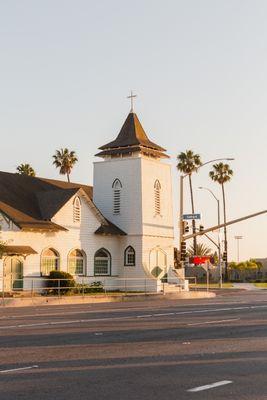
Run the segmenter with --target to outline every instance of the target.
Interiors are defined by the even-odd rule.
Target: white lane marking
[[[176,313],[173,312],[169,312],[171,313],[163,313],[153,314],[154,317],[163,316],[173,315]]]
[[[17,319],[32,317],[43,317],[68,315],[77,314],[97,313],[98,312],[103,314],[111,312],[115,312],[132,311],[140,311],[144,308],[132,308],[127,310],[123,308],[115,309],[93,310],[74,311],[68,312],[63,309],[52,309],[55,310],[60,310],[63,312],[54,313],[56,312],[46,313],[22,314],[14,315],[10,315],[0,316],[0,320]],[[231,310],[231,308],[226,308],[222,309],[212,309],[184,311],[180,312],[176,312],[177,315],[182,314],[202,312],[209,312],[221,310]],[[199,305],[197,306],[204,305],[208,305],[212,306],[215,305],[240,304],[245,302],[223,302],[221,303],[214,303],[206,304],[208,303],[202,304],[200,303],[187,305],[187,307],[192,306]],[[159,316],[175,314],[175,312],[170,313],[153,314],[153,316]],[[266,308],[266,305],[258,306],[254,306],[246,306],[246,308],[262,307]],[[267,302],[267,300],[255,300],[255,302]],[[236,307],[232,309],[242,309],[245,307]],[[70,307],[68,308],[74,309],[74,307]]]
[[[60,321],[48,322],[40,323],[26,324],[14,325],[0,326],[0,331],[1,329],[18,328],[36,327],[43,326],[49,326],[62,325],[78,323],[84,323],[93,322],[106,321],[121,320],[126,319],[130,319],[134,318],[130,316],[126,316],[124,317],[107,318],[91,319],[72,320],[68,321]]]
[[[233,319],[228,319],[213,321],[209,321],[194,323],[190,323],[186,325],[190,326],[193,326],[207,324],[215,324],[219,323],[230,322],[240,320],[240,318],[235,318]]]
[[[135,317],[137,318],[142,318],[151,317],[154,315],[150,314],[147,314],[143,315],[139,315]],[[133,318],[135,318],[134,315]]]
[[[199,313],[203,313],[218,312],[225,311],[240,310],[247,309],[258,308],[262,307],[267,308],[267,306],[246,306],[244,307],[221,308],[211,309],[197,310],[187,311],[177,312],[174,314],[179,315],[190,314]]]
[[[35,368],[38,368],[38,365],[34,365],[32,366],[24,367],[12,369],[6,370],[0,370],[0,373],[17,372],[15,371],[27,370]]]
[[[100,332],[96,332],[95,335],[98,336],[102,335],[104,334]]]
[[[226,380],[224,381],[219,381],[211,384],[198,387],[194,388],[188,390],[188,392],[197,392],[206,390],[221,386],[226,385],[232,383],[232,381]]]

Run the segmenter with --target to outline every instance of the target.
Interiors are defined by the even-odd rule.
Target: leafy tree
[[[263,265],[259,262],[258,264],[255,260],[249,259],[251,260],[243,261],[238,263],[234,262],[230,262],[228,267],[230,271],[237,271],[239,276],[239,279],[243,279],[242,280],[250,278],[251,280],[251,273],[259,272],[262,266]]]
[[[250,259],[249,262],[252,262],[256,264],[258,268],[258,270],[260,270],[264,267],[263,266],[262,262],[258,261],[254,259]]]
[[[26,163],[24,165],[23,163],[19,165],[16,169],[17,170],[19,174],[23,175],[32,176],[32,177],[36,176],[35,170],[32,168],[30,164]]]
[[[178,162],[177,167],[178,170],[184,174],[188,174],[189,183],[190,189],[190,193],[192,213],[194,214],[195,212],[193,192],[192,183],[192,175],[193,173],[198,171],[198,169],[202,164],[201,159],[199,154],[195,154],[192,150],[186,150],[185,152],[181,152],[177,157]],[[195,252],[195,256],[196,255],[197,247],[197,240],[195,236],[193,239],[193,248]],[[196,233],[196,223],[194,219],[192,222],[193,233]]]
[[[212,168],[214,169],[209,173],[210,178],[215,182],[219,183],[220,184],[222,189],[223,203],[224,223],[226,223],[226,209],[225,190],[224,185],[231,180],[231,178],[233,175],[233,171],[228,164],[225,164],[221,162],[220,163],[214,164]],[[224,250],[227,255],[227,229],[225,225],[224,228]],[[226,260],[225,265],[225,279],[227,282],[228,278],[228,263]]]
[[[53,160],[54,158],[53,165],[55,165],[57,169],[58,167],[59,169],[59,173],[62,175],[67,175],[67,179],[69,183],[70,181],[70,174],[74,166],[78,160],[75,151],[69,151],[66,147],[65,149],[61,148],[60,150],[56,150],[55,156],[54,154],[53,156]]]

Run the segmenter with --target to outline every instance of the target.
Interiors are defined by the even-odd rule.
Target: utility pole
[[[220,229],[218,229],[218,242],[217,249],[218,247],[219,268],[219,272],[220,280],[219,285],[220,283],[220,288],[222,288],[222,274],[221,255],[221,242],[220,233]],[[217,203],[217,220],[219,226],[220,224],[220,202],[213,192],[213,191],[208,188],[204,187],[199,187],[199,189],[203,189],[206,190],[211,193],[211,194],[216,201]]]
[[[184,240],[183,223],[183,210],[184,192],[183,188],[184,178],[186,178],[189,174],[189,173],[184,175],[180,175],[180,207],[179,214],[180,218],[179,229],[179,241],[180,259],[180,263],[181,267],[184,267],[184,261],[182,260],[181,259],[182,243],[185,239]],[[206,162],[201,165],[198,169],[208,164],[219,161],[230,161],[235,159],[233,158],[218,158]],[[193,237],[198,236],[198,234],[197,233],[192,236]]]
[[[237,241],[237,261],[239,264],[239,243],[242,238],[243,240],[243,236],[239,235],[236,235],[235,238]]]

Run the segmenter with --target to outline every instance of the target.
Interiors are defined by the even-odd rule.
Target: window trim
[[[67,261],[67,267],[68,273],[69,273],[74,276],[86,276],[87,259],[85,251],[79,248],[75,247],[76,248],[71,249],[68,254]],[[71,253],[76,250],[81,252],[83,256],[83,272],[80,274],[75,274],[71,273],[70,268],[70,259],[75,257],[71,257]]]
[[[161,216],[161,185],[158,179],[157,179],[154,184],[154,205],[155,215],[157,215]]]
[[[49,274],[44,274],[42,268],[43,261],[44,255],[44,253],[48,250],[52,250],[57,256],[55,258],[57,262],[56,269],[51,269],[51,271],[53,270],[60,271],[61,269],[61,259],[60,254],[55,248],[51,247],[47,247],[43,249],[40,255],[40,276],[44,276],[45,277],[49,276]]]
[[[136,265],[136,253],[134,248],[132,248],[134,247],[130,245],[125,249],[124,254],[124,266],[131,267],[135,267]],[[133,263],[129,263],[128,260],[128,254],[129,250],[132,250],[134,255],[134,261]]]
[[[102,247],[97,250],[96,251],[94,255],[94,268],[93,273],[94,271],[94,276],[111,276],[112,266],[112,259],[111,254],[107,249]],[[103,251],[107,253],[109,258],[109,270],[107,274],[96,274],[95,271],[95,264],[96,254],[101,251]]]
[[[113,215],[120,215],[121,211],[121,192],[122,186],[121,182],[117,177],[113,182],[112,186],[113,192]]]
[[[74,200],[73,201],[73,222],[76,223],[80,223],[81,221],[81,201],[79,197],[80,196],[75,196]],[[77,204],[78,202],[78,206]]]

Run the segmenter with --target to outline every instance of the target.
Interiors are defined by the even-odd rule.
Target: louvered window
[[[157,180],[154,185],[154,193],[155,209],[155,213],[156,215],[160,215],[161,213],[161,186],[159,181]]]
[[[73,221],[76,222],[80,222],[81,216],[81,205],[79,197],[75,197],[73,204]]]
[[[121,210],[121,192],[122,186],[120,181],[118,180],[120,179],[116,179],[113,183],[112,188],[113,186],[113,214],[120,214]]]

